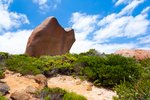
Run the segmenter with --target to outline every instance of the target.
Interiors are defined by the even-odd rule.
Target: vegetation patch
[[[0,100],[7,100],[4,96],[0,96]]]
[[[72,92],[67,92],[67,91],[60,88],[45,88],[43,89],[37,93],[37,96],[40,96],[38,98],[42,99],[43,100],[43,99],[46,100],[86,100],[86,98],[85,97]]]
[[[119,99],[124,100],[149,100],[150,98],[150,59],[146,59],[144,60],[143,60],[139,62],[141,65],[141,76],[139,80],[133,83],[129,82],[131,83],[127,82],[123,82],[123,83],[119,85],[118,84],[115,88],[116,93],[117,91],[118,97],[113,98],[116,100],[121,100]]]
[[[150,94],[150,59],[147,59],[140,61],[135,60],[134,58],[124,57],[120,55],[106,54],[102,54],[93,49],[92,49],[87,52],[79,54],[67,54],[60,56],[43,56],[39,58],[31,57],[24,55],[10,55],[7,53],[0,53],[0,59],[1,57],[0,64],[0,78],[4,77],[3,71],[7,68],[8,69],[13,71],[18,72],[24,75],[28,74],[32,74],[34,75],[39,74],[43,74],[48,77],[52,77],[58,74],[78,76],[82,78],[92,82],[97,86],[102,86],[112,88],[116,91],[118,95],[119,96],[114,98],[116,99],[120,99],[124,100],[130,98],[128,99],[135,100],[133,99],[145,100],[150,98],[149,94]],[[47,99],[50,96],[46,96]]]

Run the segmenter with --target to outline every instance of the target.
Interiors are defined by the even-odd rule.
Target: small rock
[[[62,77],[59,79],[65,81],[67,79],[64,77]]]
[[[15,92],[11,94],[10,98],[13,100],[29,100],[30,99],[30,95],[24,92]]]
[[[0,83],[0,94],[5,95],[8,93],[9,93],[10,87],[5,83]]]
[[[43,74],[39,74],[34,77],[34,78],[37,83],[39,83],[39,84],[44,82],[48,80],[47,79]]]
[[[50,94],[50,96],[51,100],[62,100],[63,99],[63,95],[65,94],[61,93],[52,93],[54,94]]]
[[[7,70],[3,73],[6,74],[12,74],[10,75],[14,74],[14,72]]]
[[[30,79],[34,79],[34,76],[32,75],[26,75],[25,77]]]
[[[59,72],[59,69],[57,68],[55,68],[50,71],[45,71],[44,74],[45,76],[50,77],[56,76]]]
[[[82,81],[81,83],[81,80],[77,80],[76,83],[76,85],[81,85]]]
[[[35,98],[31,98],[28,100],[39,100],[41,99]]]
[[[102,92],[100,93],[98,93],[98,95],[102,95],[104,93]]]
[[[32,86],[28,86],[25,90],[27,93],[34,94],[37,90],[38,89]]]
[[[88,91],[92,91],[92,87],[93,85],[92,84],[88,84],[86,87],[87,92]]]
[[[45,87],[47,87],[47,79],[43,74],[39,74],[34,77],[35,81],[39,84],[41,89]]]
[[[19,73],[13,74],[17,77],[19,77],[23,76]]]

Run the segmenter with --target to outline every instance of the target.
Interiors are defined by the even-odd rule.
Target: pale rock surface
[[[57,87],[62,88],[68,91],[77,93],[78,94],[85,96],[87,99],[88,100],[112,100],[113,96],[117,96],[116,93],[110,90],[104,89],[105,88],[100,88],[93,86],[93,84],[89,82],[80,80],[79,78],[73,78],[72,76],[68,76],[58,75],[58,76],[51,78],[48,79],[48,87]],[[77,83],[79,82],[80,84]]]

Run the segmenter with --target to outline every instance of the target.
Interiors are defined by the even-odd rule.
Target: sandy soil
[[[19,91],[25,91],[28,86],[33,86],[31,87],[38,88],[39,87],[39,83],[38,85],[33,78],[33,76],[20,76],[22,75],[18,73],[14,73],[12,72],[7,70],[5,73],[5,78],[3,79],[1,79],[1,81],[6,82],[9,87],[10,87],[10,92],[9,90],[10,94],[7,95],[8,98],[12,92],[13,94],[14,92]]]
[[[112,97],[117,95],[116,94],[116,93],[110,90],[109,90],[102,88],[98,88],[92,85],[93,84],[86,81],[82,81],[79,79],[78,78],[76,79],[70,76],[64,76],[60,75],[62,76],[59,75],[59,76],[48,79],[48,86],[51,87],[58,87],[62,88],[71,92],[77,92],[75,93],[80,94],[84,96],[89,100],[112,100]],[[88,88],[92,87],[91,88],[91,89]]]
[[[71,76],[63,76],[58,75],[58,76],[51,78],[48,79],[48,87],[59,87],[71,92],[76,92],[74,93],[80,94],[84,96],[89,100],[112,100],[112,97],[116,95],[116,93],[110,90],[109,90],[102,88],[98,88],[92,85],[93,84],[86,81],[83,81],[78,78],[74,78]],[[6,82],[10,87],[10,91],[8,92],[12,93],[16,91],[23,91],[29,86],[33,86],[31,87],[38,88],[39,86],[40,85],[36,83],[34,79],[34,76],[20,76],[22,75],[18,73],[14,73],[9,71],[7,73],[6,71],[5,78],[0,80],[4,82]],[[8,97],[10,96],[9,94]]]

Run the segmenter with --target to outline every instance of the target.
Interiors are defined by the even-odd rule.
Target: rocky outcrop
[[[70,49],[72,45],[75,41],[74,30],[70,28],[67,28],[65,29],[60,26],[56,18],[54,17],[49,17],[42,23],[37,27],[34,30],[28,40],[28,42],[26,48],[25,54],[30,55],[28,56],[33,56],[38,57],[44,55],[50,55],[52,56],[57,55],[61,55],[69,52]]]
[[[129,50],[125,49],[123,50],[119,50],[114,53],[117,54],[127,57],[133,57],[138,60],[142,60],[148,58],[150,58],[150,50],[143,50],[139,49],[135,50]]]

